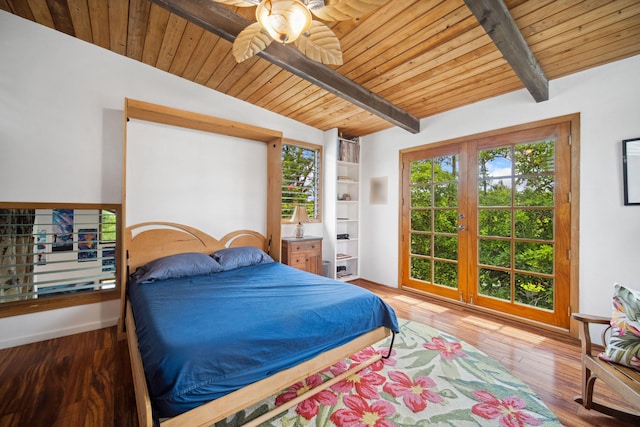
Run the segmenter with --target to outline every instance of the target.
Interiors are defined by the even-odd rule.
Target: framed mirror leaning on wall
[[[12,203],[0,202],[0,317],[4,317],[97,302],[120,297],[120,286],[117,273],[119,269],[121,209],[120,205],[105,204],[41,203]]]
[[[634,139],[623,140],[623,170],[624,192],[624,205],[640,205],[640,138],[636,138]]]

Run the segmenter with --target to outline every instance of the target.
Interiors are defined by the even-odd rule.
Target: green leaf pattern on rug
[[[423,324],[407,320],[400,320],[401,333],[396,336],[391,358],[376,363],[355,374],[262,424],[263,427],[342,427],[361,426],[382,427],[449,426],[561,426],[556,417],[524,382],[511,374],[498,363],[472,346]],[[266,412],[266,407],[272,408],[296,396],[297,392],[330,379],[348,367],[376,351],[386,355],[389,339],[338,364],[259,403],[219,423],[215,427],[236,427]]]

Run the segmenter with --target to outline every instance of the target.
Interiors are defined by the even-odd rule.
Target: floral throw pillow
[[[640,292],[632,289],[627,288],[619,284],[615,284],[614,289],[614,294],[612,303],[613,307],[613,313],[611,321],[611,335],[607,341],[605,352],[600,355],[601,358],[640,370]]]

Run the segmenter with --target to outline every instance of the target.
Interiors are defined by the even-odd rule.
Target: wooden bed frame
[[[177,426],[208,426],[260,401],[280,391],[389,336],[391,332],[386,328],[380,327],[341,346],[328,351],[310,360],[261,380],[175,417],[164,420],[159,424],[164,427]],[[265,237],[254,231],[242,230],[229,233],[219,240],[194,228],[174,223],[159,222],[137,224],[126,229],[124,246],[127,253],[127,270],[131,272],[150,261],[161,257],[184,252],[200,252],[209,254],[219,249],[227,247],[253,246],[267,251],[267,243]],[[139,423],[141,427],[154,426],[153,414],[142,361],[138,346],[135,323],[128,299],[126,300],[125,321],[137,407]],[[382,357],[378,354],[365,362],[335,378],[262,416],[245,425],[257,425],[269,419],[376,361]],[[126,287],[126,276],[121,283]]]

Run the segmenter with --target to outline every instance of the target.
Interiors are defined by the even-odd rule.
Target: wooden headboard
[[[146,222],[127,227],[125,235],[125,248],[127,248],[127,265],[130,273],[134,272],[136,268],[158,258],[179,253],[190,252],[199,252],[209,254],[227,247],[252,246],[268,251],[266,238],[260,233],[249,230],[241,230],[230,232],[219,240],[197,229],[181,224],[166,222]]]

